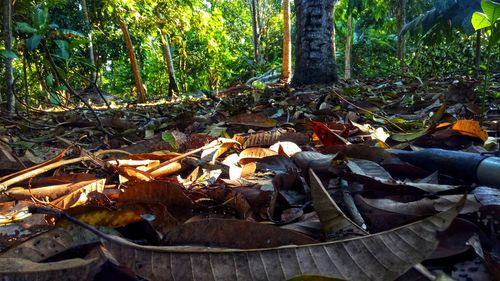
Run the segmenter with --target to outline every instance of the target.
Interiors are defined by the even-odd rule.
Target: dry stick
[[[182,159],[194,154],[203,150],[212,148],[222,144],[222,142],[221,141],[217,141],[217,142],[203,146],[203,147],[196,149],[193,150],[178,156],[166,161],[155,167],[154,167],[146,172],[148,172],[150,173],[163,167]]]
[[[4,192],[4,191],[8,190],[9,186],[44,173],[51,170],[62,166],[79,162],[84,161],[93,161],[98,156],[103,154],[116,153],[125,153],[124,151],[116,150],[105,150],[96,152],[93,156],[84,156],[72,159],[64,160],[53,163],[28,172],[15,177],[0,183],[0,192]]]
[[[383,116],[366,109],[358,106],[348,100],[334,90],[332,92],[338,97],[350,105],[358,109],[373,115],[383,119],[401,131],[404,132],[405,130],[387,118]]]
[[[95,118],[96,120],[98,129],[104,133],[108,135],[114,135],[104,128],[100,119],[96,112],[93,109],[90,104],[77,93],[62,76],[59,72],[55,63],[46,45],[42,44],[48,60],[50,65],[54,72],[56,76],[61,81],[71,94],[79,99],[91,112]]]

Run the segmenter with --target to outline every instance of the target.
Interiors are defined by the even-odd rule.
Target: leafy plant
[[[497,44],[497,43],[500,38],[500,4],[489,0],[485,0],[481,2],[481,7],[483,12],[476,12],[472,15],[471,22],[475,30],[486,30],[490,40],[489,39],[488,49]]]
[[[475,12],[471,18],[471,22],[475,30],[486,30],[489,37],[489,41],[487,49],[487,52],[490,53],[492,49],[496,44],[500,37],[500,31],[499,27],[500,19],[500,4],[489,0],[485,0],[481,2],[481,7],[483,12]],[[488,98],[487,91],[489,87],[491,76],[489,67],[490,63],[487,61],[483,67],[486,71],[485,78],[482,89],[481,94],[481,120],[483,120],[486,112],[486,102]]]

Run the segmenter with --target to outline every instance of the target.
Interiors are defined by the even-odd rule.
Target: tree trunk
[[[333,57],[336,62],[336,42],[335,38],[336,34],[336,25],[335,21],[336,5],[338,3],[335,3],[333,9],[333,21],[332,38],[332,47]]]
[[[5,57],[5,74],[6,90],[7,110],[10,114],[15,112],[14,80],[13,77],[13,67],[12,58]],[[5,38],[5,51],[12,51],[12,0],[4,0],[3,3],[4,9],[3,22]]]
[[[352,75],[352,68],[351,64],[352,50],[353,33],[352,20],[352,15],[349,15],[347,23],[347,35],[345,45],[345,72],[344,77],[346,80],[351,79]]]
[[[89,42],[89,47],[88,49],[90,62],[94,69],[92,70],[90,82],[90,86],[96,86],[98,74],[97,73],[97,67],[94,50],[93,43],[92,28],[88,12],[86,0],[81,0],[81,4],[84,16],[84,19],[89,28],[88,38]]]
[[[175,75],[172,57],[170,48],[169,39],[166,33],[162,30],[161,29],[162,39],[162,47],[164,59],[167,66],[168,75],[169,79],[169,84],[168,97],[172,97],[173,94],[179,92],[179,90]]]
[[[332,41],[333,19],[332,11],[335,0],[295,0],[297,29],[296,48],[296,67],[292,81],[292,85],[302,85],[307,84],[322,83],[326,84],[335,82],[337,78],[335,62],[333,58]]]
[[[400,62],[400,68],[401,74],[405,74],[407,70],[406,64],[405,61],[405,56],[406,42],[404,34],[403,35],[402,30],[406,22],[406,12],[407,0],[400,0],[398,1],[397,10],[397,20],[398,38],[397,55]]]
[[[257,64],[262,62],[262,55],[261,32],[260,20],[259,9],[259,0],[250,0],[250,6],[252,18],[252,30],[253,34],[252,39],[254,51],[254,57],[255,61]]]
[[[290,82],[291,74],[291,51],[292,53],[291,44],[290,19],[290,0],[283,0],[283,10],[284,32],[283,47],[282,68],[280,82],[287,84]]]
[[[121,16],[117,14],[118,20],[123,33],[129,57],[134,78],[135,84],[137,91],[137,103],[146,103],[146,93],[144,88],[136,57],[134,49],[131,40],[127,27],[124,21]]]

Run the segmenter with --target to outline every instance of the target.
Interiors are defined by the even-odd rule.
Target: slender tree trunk
[[[5,76],[6,90],[7,110],[10,114],[15,112],[14,80],[13,77],[13,67],[12,58],[7,57],[5,60]],[[12,0],[3,0],[4,12],[3,18],[3,22],[5,38],[5,50],[12,51]]]
[[[97,85],[97,80],[98,76],[97,71],[97,66],[96,62],[94,49],[93,44],[92,27],[89,16],[88,11],[86,0],[81,0],[81,4],[84,16],[84,19],[89,28],[88,38],[89,42],[89,47],[88,49],[90,62],[94,69],[93,69],[91,74],[90,85]]]
[[[332,45],[333,57],[336,62],[336,42],[335,38],[336,34],[336,26],[335,19],[336,7],[337,3],[334,4],[332,15],[333,13],[333,21],[332,38]]]
[[[179,90],[175,75],[173,62],[170,48],[169,39],[166,33],[162,30],[161,29],[162,39],[162,47],[164,59],[167,66],[168,75],[169,79],[169,86],[168,97],[172,97],[173,94],[179,92]]]
[[[292,65],[291,56],[291,51],[292,53],[291,44],[290,19],[290,0],[283,0],[283,12],[284,30],[283,49],[282,66],[282,70],[280,80],[280,82],[287,84],[290,82],[291,74],[291,63]]]
[[[259,9],[259,0],[250,0],[250,6],[252,18],[252,30],[253,34],[252,39],[254,50],[254,59],[257,64],[262,62],[262,55],[261,32],[260,20]]]
[[[345,72],[344,77],[346,80],[351,79],[352,71],[351,61],[352,53],[353,30],[352,23],[352,15],[349,15],[347,22],[347,35],[345,45]]]
[[[397,12],[397,19],[398,39],[397,54],[400,64],[400,70],[401,74],[405,74],[407,70],[407,67],[405,62],[405,58],[406,42],[404,34],[402,32],[404,26],[406,22],[406,14],[407,0],[400,0],[398,1]]]
[[[481,30],[477,30],[476,33],[475,55],[475,77],[478,78],[479,78],[480,74],[481,56]]]
[[[332,15],[334,0],[295,0],[297,29],[296,46],[296,68],[292,80],[292,85],[299,85],[319,83],[327,84],[335,82],[337,78],[336,73],[336,66],[333,58],[332,41],[333,18]]]
[[[146,92],[144,88],[136,57],[134,49],[131,40],[127,27],[124,21],[121,16],[117,14],[118,20],[123,33],[129,57],[134,78],[135,84],[137,91],[137,103],[146,103]]]
[[[30,103],[29,97],[28,80],[27,81],[28,77],[27,69],[28,67],[27,52],[28,54],[27,50],[26,50],[23,55],[23,61],[22,59],[23,69],[23,83],[25,92],[24,95],[24,103],[27,105],[31,104]]]

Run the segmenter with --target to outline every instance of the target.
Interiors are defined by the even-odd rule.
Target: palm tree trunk
[[[292,81],[292,85],[301,85],[318,83],[319,84],[329,84],[335,82],[337,78],[336,73],[336,66],[333,57],[332,42],[333,16],[332,16],[334,0],[317,0],[313,1],[305,0],[295,0],[297,28],[296,49],[295,55],[296,59],[296,65]]]
[[[283,49],[282,66],[282,70],[280,80],[280,82],[287,84],[290,82],[291,74],[291,50],[292,52],[291,45],[290,22],[290,0],[283,0],[283,12],[284,30]]]
[[[13,77],[13,67],[12,58],[6,57],[5,60],[5,74],[6,90],[7,110],[10,114],[15,112],[14,80]],[[5,43],[4,41],[6,51],[12,51],[12,0],[4,0],[3,3],[4,9],[3,22],[5,38]]]
[[[123,33],[129,57],[134,78],[135,84],[137,91],[137,103],[146,103],[146,93],[143,84],[136,57],[135,53],[129,33],[126,25],[122,17],[117,14],[118,20]]]

